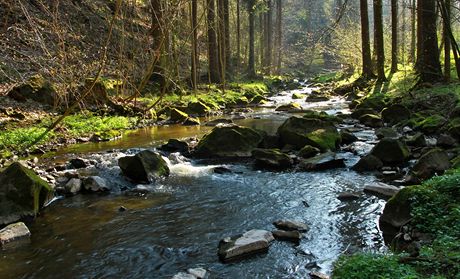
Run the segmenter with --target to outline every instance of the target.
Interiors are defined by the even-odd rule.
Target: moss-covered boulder
[[[336,123],[340,123],[341,121],[337,116],[331,115],[323,111],[320,112],[312,110],[307,110],[303,112],[305,113],[302,118],[309,118],[318,119],[326,121],[328,121]]]
[[[351,144],[357,141],[358,141],[358,137],[353,134],[353,133],[348,130],[341,130],[340,133],[342,141],[340,142],[343,144]]]
[[[418,179],[424,180],[430,178],[436,174],[441,175],[445,171],[451,167],[451,163],[450,163],[448,154],[441,149],[433,149],[422,156],[413,167],[412,172]]]
[[[354,170],[358,172],[376,171],[383,167],[383,163],[380,159],[373,155],[367,155],[363,157],[351,168]]]
[[[228,126],[224,127],[216,127],[208,134],[201,139],[196,148],[194,154],[199,157],[209,158],[210,157],[249,157],[252,155],[252,151],[257,148],[264,138],[264,134],[263,133],[250,128],[239,126]]]
[[[300,150],[298,155],[303,158],[311,158],[317,155],[321,152],[320,149],[317,148],[310,145],[306,145]]]
[[[395,236],[399,232],[401,227],[408,224],[412,218],[411,215],[411,210],[413,194],[416,189],[422,186],[411,186],[402,189],[393,197],[386,203],[385,207],[381,216],[379,220],[379,226],[385,235]]]
[[[199,118],[190,117],[186,119],[182,124],[185,126],[197,126],[201,124],[201,123],[199,119]]]
[[[406,139],[406,143],[408,146],[415,147],[425,147],[427,144],[425,135],[422,133],[416,133],[416,134],[411,136]]]
[[[293,160],[287,154],[283,153],[278,149],[254,149],[252,152],[252,156],[256,161],[256,166],[264,168],[273,169],[281,169],[279,170],[290,168],[293,164]]]
[[[317,119],[293,117],[291,117],[284,122],[277,130],[283,145],[291,145],[298,150],[308,145],[318,148],[322,151],[332,150],[336,150],[339,145],[341,140],[340,135],[333,123]]]
[[[304,97],[304,95],[299,93],[295,93],[292,95],[292,99],[298,100],[299,99],[303,99]]]
[[[298,111],[302,110],[301,104],[293,102],[288,104],[282,105],[276,108],[276,111]]]
[[[131,179],[136,182],[141,183],[148,183],[153,182],[157,179],[161,177],[169,176],[170,172],[169,168],[166,162],[162,157],[162,156],[154,152],[147,150],[145,150],[140,152],[133,156],[128,156],[119,158],[118,164],[123,174]]]
[[[48,183],[43,180],[31,170],[16,162],[12,164],[0,174],[0,225],[14,222],[24,217],[33,216],[39,211],[51,196],[52,189]]]
[[[250,102],[252,104],[262,104],[266,102],[267,100],[268,99],[261,95],[257,95],[253,97]]]
[[[453,137],[458,141],[460,141],[460,116],[459,118],[455,118],[449,122],[448,129],[449,134]]]
[[[381,113],[383,121],[388,124],[393,125],[403,121],[408,120],[411,116],[411,112],[405,106],[398,104],[396,104],[383,109]]]
[[[438,132],[446,123],[448,121],[443,116],[439,115],[433,115],[431,116],[422,118],[420,121],[417,121],[414,128],[418,130],[420,130],[426,133],[430,133],[430,134]]]
[[[358,119],[359,120],[361,116],[368,114],[375,115],[379,114],[374,109],[368,108],[361,108],[353,111],[350,116],[354,119]]]
[[[398,138],[399,136],[399,135],[393,128],[389,127],[382,127],[384,128],[377,129],[375,132],[376,135],[378,139],[387,138]]]
[[[404,163],[409,159],[410,155],[409,149],[407,148],[406,144],[399,140],[395,139],[388,138],[384,138],[373,148],[370,154],[378,158],[385,164],[391,164],[389,165]]]
[[[374,128],[382,127],[383,126],[383,122],[380,116],[372,114],[364,114],[366,115],[362,115],[359,119],[360,123],[361,123],[366,126]]]
[[[182,123],[186,121],[189,117],[190,116],[186,113],[182,111],[175,108],[171,108],[170,113],[170,121],[177,123]]]
[[[29,99],[33,100],[40,103],[50,105],[54,105],[57,98],[57,93],[55,88],[53,84],[40,75],[35,75],[30,77],[28,81],[13,88],[8,94],[9,97],[19,102],[23,102]]]
[[[204,116],[205,115],[210,112],[211,112],[211,108],[202,102],[200,101],[192,101],[194,102],[190,102],[187,106],[187,113],[194,115]]]

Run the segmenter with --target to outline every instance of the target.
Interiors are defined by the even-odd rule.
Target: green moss
[[[336,150],[337,147],[340,142],[340,136],[338,133],[329,131],[325,129],[319,129],[305,135],[311,142],[311,145],[318,148],[322,151],[332,150]]]
[[[18,128],[5,131],[0,131],[0,150],[6,150],[12,151],[21,150],[25,148],[36,141],[47,129],[43,127],[30,127],[28,128]],[[42,141],[46,141],[54,137],[54,132],[50,132]]]
[[[369,254],[357,254],[352,256],[343,256],[336,262],[333,274],[333,278],[340,279],[385,279],[416,279],[421,277],[412,266],[400,264],[398,262],[398,258],[394,256],[390,256]]]
[[[414,128],[421,130],[425,132],[430,133],[436,132],[445,124],[446,120],[443,116],[439,115],[436,114],[425,118],[419,118],[416,120],[420,119],[420,121],[416,121],[415,124]]]

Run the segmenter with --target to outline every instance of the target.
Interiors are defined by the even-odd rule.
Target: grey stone
[[[400,188],[394,186],[379,182],[378,182],[364,186],[364,192],[372,194],[383,198],[388,199],[392,197],[400,191]]]
[[[275,239],[280,240],[295,242],[299,242],[301,240],[302,236],[302,234],[298,231],[290,231],[278,230],[274,230],[272,233]]]
[[[82,186],[82,182],[80,179],[76,178],[72,178],[65,184],[64,188],[66,195],[74,195],[80,192]]]
[[[268,231],[262,230],[252,230],[240,235],[224,238],[219,244],[219,250],[218,254],[221,261],[226,262],[239,259],[255,254],[260,253],[267,252],[270,244],[274,239],[272,233]]]
[[[106,192],[111,190],[111,187],[107,184],[106,180],[98,176],[91,176],[83,180],[83,187],[86,191],[91,192]]]
[[[273,225],[277,228],[281,230],[290,231],[294,231],[305,232],[309,230],[309,226],[304,223],[298,221],[290,220],[286,220],[288,219],[284,220],[278,220],[273,223]]]
[[[22,222],[17,222],[19,223],[11,224],[1,230],[0,231],[0,243],[2,246],[8,243],[19,240],[21,239],[30,237],[31,234],[27,226]]]

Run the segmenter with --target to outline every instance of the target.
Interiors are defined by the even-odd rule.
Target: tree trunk
[[[248,0],[249,28],[249,44],[248,65],[248,76],[250,77],[254,77],[256,76],[255,67],[255,16],[254,6],[255,4],[255,0]]]
[[[192,0],[191,3],[191,19],[192,35],[192,39],[191,68],[191,81],[192,87],[195,91],[197,88],[197,81],[198,63],[199,59],[198,48],[198,33],[197,8],[197,4],[198,0]]]
[[[276,69],[276,73],[279,75],[281,70],[282,56],[282,0],[277,0],[276,5],[276,45],[275,49],[277,50],[277,59],[276,63],[277,63]]]
[[[225,32],[224,36],[225,50],[224,48],[225,53],[224,58],[225,56],[225,67],[227,72],[231,71],[232,67],[231,58],[231,51],[230,30],[230,17],[229,4],[229,0],[224,0],[224,5],[223,9],[224,17],[224,28]]]
[[[442,76],[441,67],[439,59],[439,55],[437,35],[437,25],[436,0],[419,0],[419,4],[418,9],[420,10],[418,19],[420,28],[419,34],[422,35],[418,38],[419,42],[418,45],[419,47],[417,51],[419,53],[418,57],[419,57],[417,70],[420,76],[422,82],[432,82],[439,81]]]
[[[370,78],[374,76],[372,70],[372,64],[370,44],[369,27],[368,8],[368,4],[367,0],[360,0],[360,5],[361,27],[362,51],[362,75],[366,78]]]
[[[392,52],[391,69],[391,73],[393,73],[397,72],[398,68],[398,9],[397,0],[391,0],[391,22],[392,28],[391,26],[392,40]]]
[[[217,35],[216,31],[215,14],[215,4],[214,0],[207,0],[207,20],[208,28],[207,26],[208,38],[208,52],[209,74],[210,82],[215,83],[220,83],[220,76],[218,52]]]
[[[240,67],[241,53],[241,20],[240,15],[241,17],[240,5],[240,1],[242,0],[236,0],[236,6],[237,12],[236,10],[237,21],[236,26],[237,24],[237,47],[236,64],[238,71]]]
[[[221,82],[225,80],[226,72],[226,64],[225,57],[226,59],[225,52],[226,47],[225,44],[225,33],[224,12],[224,0],[217,0],[217,5],[218,3],[217,10],[218,18],[217,22],[218,29],[217,27],[218,43],[218,52],[219,70],[221,77]]]
[[[451,42],[449,33],[449,29],[451,25],[451,5],[450,0],[445,0],[445,13],[443,24],[443,37],[445,46],[444,49],[444,77],[447,82],[450,81],[451,69]]]
[[[271,0],[266,0],[267,9],[268,9],[266,13],[264,15],[265,19],[264,38],[265,51],[264,52],[264,70],[266,74],[270,74],[271,72],[272,49],[272,29],[273,31],[272,22],[272,9]]]
[[[410,49],[409,62],[414,63],[416,60],[416,13],[416,0],[412,0],[411,7],[411,40]]]
[[[382,7],[382,0],[373,0],[374,16],[375,34],[375,41],[377,61],[376,68],[377,66],[377,77],[379,81],[386,81],[384,66],[385,62],[384,45],[383,30]]]
[[[151,80],[159,83],[161,88],[165,87],[165,82],[164,71],[163,66],[165,58],[164,51],[164,38],[165,34],[163,32],[163,12],[161,0],[151,0],[150,2],[152,11],[151,20],[152,18],[151,26],[151,30],[153,42],[152,48],[153,48],[156,57],[156,62],[153,68],[153,72],[151,76]]]

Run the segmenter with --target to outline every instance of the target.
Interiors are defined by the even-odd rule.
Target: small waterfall
[[[183,177],[199,177],[208,175],[212,174],[216,166],[195,166],[186,158],[179,153],[172,153],[167,157],[163,157],[167,163],[170,170],[172,176]]]

